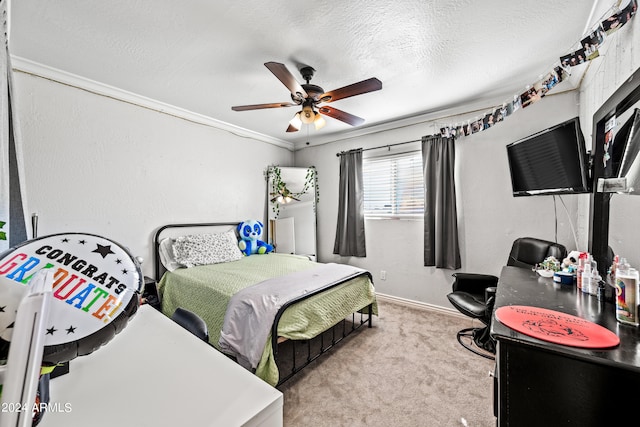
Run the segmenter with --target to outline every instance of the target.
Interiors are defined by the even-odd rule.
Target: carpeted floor
[[[284,394],[284,427],[329,426],[441,427],[454,426],[485,427],[496,426],[493,414],[493,379],[487,374],[494,369],[494,362],[476,355],[461,347],[456,340],[456,331],[472,325],[470,320],[455,316],[407,306],[382,300],[379,304],[380,317],[374,318],[373,329],[362,329],[346,339],[333,351],[319,359],[281,387]]]

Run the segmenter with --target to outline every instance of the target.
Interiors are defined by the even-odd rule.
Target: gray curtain
[[[13,104],[13,82],[10,56],[8,48],[6,11],[7,1],[0,1],[0,12],[4,18],[2,30],[0,34],[0,252],[18,244],[28,239],[23,201],[24,195],[24,186],[20,181],[22,168],[19,132],[17,121],[17,113]]]
[[[425,183],[424,241],[424,265],[452,269],[459,269],[461,264],[458,240],[456,198],[454,176],[455,155],[454,138],[447,138],[440,136],[424,136],[422,140],[422,148],[423,168]]]
[[[335,244],[333,253],[346,256],[366,257],[364,218],[364,202],[362,168],[362,149],[348,151],[340,155],[340,164],[339,202]]]

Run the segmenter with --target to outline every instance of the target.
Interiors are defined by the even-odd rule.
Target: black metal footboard
[[[276,387],[282,386],[281,385],[332,348],[353,332],[366,324],[370,328],[372,327],[373,309],[373,304],[370,304],[359,311],[353,313],[348,317],[344,319],[315,337],[308,340],[288,340],[278,343],[278,339],[277,335],[272,335],[272,341],[273,353],[279,372],[279,380]],[[273,325],[273,330],[277,330],[277,322]]]
[[[292,363],[284,363],[279,349],[278,338],[278,327],[280,319],[287,308],[294,304],[307,299],[313,296],[340,285],[356,277],[366,275],[373,284],[372,274],[364,270],[360,273],[326,287],[308,293],[286,303],[281,307],[275,317],[271,333],[273,354],[280,374],[277,386],[282,384],[313,361],[333,347],[344,338],[359,328],[364,324],[368,324],[368,328],[372,327],[373,309],[371,304],[351,314],[352,320],[350,323],[350,327],[346,327],[347,318],[320,334],[316,337],[309,340],[288,340],[291,344]],[[296,355],[296,342],[301,343],[306,346],[306,356],[298,363]],[[328,340],[328,345],[324,346],[325,334],[330,331],[331,336]],[[342,331],[336,339],[336,326],[343,325]],[[319,341],[319,345],[311,345],[314,340]],[[358,314],[360,318],[356,321]],[[366,314],[362,311],[367,310]]]

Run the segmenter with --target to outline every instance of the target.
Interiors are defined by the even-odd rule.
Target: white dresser
[[[281,427],[283,423],[283,394],[182,328],[150,306],[143,305],[126,328],[104,347],[89,355],[72,360],[70,364],[70,373],[51,380],[51,410],[45,414],[40,427],[68,426],[216,426],[250,426]]]

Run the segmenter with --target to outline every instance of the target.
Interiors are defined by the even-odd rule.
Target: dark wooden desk
[[[512,305],[528,305],[555,310],[583,318],[603,326],[617,334],[621,341],[618,347],[608,350],[588,350],[554,344],[521,334],[501,324],[494,316],[490,332],[497,342],[495,382],[496,390],[498,426],[579,426],[636,425],[638,416],[635,411],[640,409],[640,328],[620,324],[615,320],[614,304],[598,301],[596,297],[583,294],[573,286],[556,284],[552,279],[539,277],[535,272],[515,267],[504,267],[498,283],[495,308]]]

